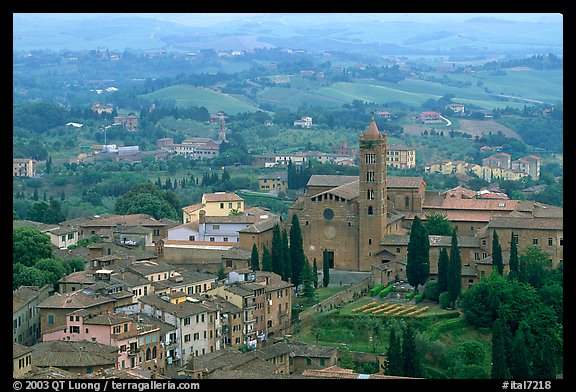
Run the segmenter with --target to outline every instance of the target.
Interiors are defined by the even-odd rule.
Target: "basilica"
[[[446,192],[428,191],[423,177],[388,176],[386,169],[386,132],[380,132],[373,117],[368,127],[359,137],[359,176],[312,175],[307,184],[306,193],[297,199],[289,209],[287,223],[291,222],[291,214],[297,214],[300,223],[305,254],[310,262],[314,259],[321,265],[324,251],[327,251],[330,268],[352,271],[372,271],[380,276],[381,283],[386,284],[392,280],[405,279],[406,254],[412,220],[417,216],[424,221],[433,213],[440,213],[446,216],[456,230],[462,261],[462,288],[468,287],[490,272],[492,267],[491,253],[492,237],[497,232],[503,253],[504,262],[507,266],[512,235],[517,241],[519,254],[529,246],[536,245],[549,254],[554,267],[561,264],[563,256],[563,209],[531,201],[476,198],[476,192],[459,186]],[[443,247],[449,248],[451,237],[430,235],[430,279],[435,279],[439,251]]]

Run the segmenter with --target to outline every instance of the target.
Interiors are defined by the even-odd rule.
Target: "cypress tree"
[[[407,377],[423,377],[423,366],[415,344],[414,331],[412,327],[408,325],[404,332],[402,347],[403,371],[403,375]]]
[[[283,275],[283,255],[282,242],[280,228],[277,222],[273,227],[273,235],[271,245],[272,270],[272,271],[281,276]]]
[[[446,248],[441,248],[439,253],[438,268],[438,278],[437,289],[439,294],[448,290],[448,274],[449,262],[450,262],[447,250]]]
[[[456,300],[461,294],[461,257],[457,239],[456,230],[454,230],[452,236],[450,253],[450,257],[448,273],[448,296],[451,308],[454,308]]]
[[[400,336],[396,332],[396,328],[391,328],[389,336],[389,342],[388,347],[386,353],[386,375],[390,375],[403,376],[403,364],[402,349],[401,345]]]
[[[272,263],[271,256],[270,252],[264,244],[263,250],[262,261],[262,271],[265,271],[272,272]]]
[[[283,267],[282,280],[287,282],[291,280],[292,273],[292,269],[290,260],[290,256],[288,236],[287,232],[284,227],[282,230],[282,242],[283,260],[284,264]]]
[[[493,269],[497,270],[500,275],[503,275],[503,268],[504,268],[502,256],[502,251],[501,247],[499,243],[499,239],[496,230],[493,231],[492,252],[492,257]]]
[[[256,244],[253,244],[251,252],[251,267],[252,271],[258,271],[260,270],[259,259],[259,255],[258,250],[256,246]]]
[[[315,290],[313,286],[312,270],[308,259],[306,257],[305,259],[302,271],[303,295],[309,300],[313,300],[315,295]]]
[[[511,234],[511,240],[510,257],[509,262],[510,270],[509,277],[512,278],[518,278],[519,270],[519,261],[517,249],[517,245],[515,239],[513,231]]]
[[[301,272],[303,268],[304,264],[305,258],[303,247],[303,242],[299,220],[296,214],[292,215],[290,234],[290,259],[292,270],[292,282],[296,288],[299,286],[302,281],[301,278]]]
[[[328,251],[325,249],[323,252],[323,285],[324,287],[328,287],[330,279],[329,260],[328,255]]]
[[[312,276],[314,288],[316,289],[318,286],[318,275],[317,262],[315,257],[313,260],[313,265],[312,272],[313,276]]]
[[[226,274],[223,263],[221,263],[219,268],[217,272],[217,276],[218,280],[222,280],[226,278]]]
[[[501,319],[497,319],[493,324],[492,329],[492,354],[491,377],[493,379],[503,379],[507,378],[506,375],[507,362],[506,357],[504,335],[503,323]]]
[[[415,291],[418,292],[418,286],[425,284],[430,274],[429,251],[430,246],[428,234],[419,217],[416,216],[411,227],[410,234],[410,238],[407,250],[407,262],[406,271],[408,282],[415,287]]]
[[[509,364],[511,375],[513,379],[530,379],[530,372],[528,356],[526,333],[525,332],[526,326],[524,321],[522,321],[512,340],[511,358],[511,363]]]

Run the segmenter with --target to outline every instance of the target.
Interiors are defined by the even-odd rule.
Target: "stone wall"
[[[368,277],[347,287],[341,291],[324,300],[308,309],[302,312],[298,315],[299,321],[303,321],[312,315],[333,309],[345,304],[353,301],[361,297],[366,295],[370,288],[372,288],[372,277]]]

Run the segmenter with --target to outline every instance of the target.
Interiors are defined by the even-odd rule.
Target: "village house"
[[[390,167],[401,168],[414,168],[416,165],[416,149],[411,147],[390,145],[387,149],[386,154],[386,165]]]
[[[61,226],[70,226],[76,228],[79,234],[79,239],[89,238],[95,236],[111,236],[114,230],[123,227],[137,227],[152,229],[152,242],[155,243],[162,238],[167,237],[167,229],[179,223],[168,219],[162,219],[158,220],[147,214],[131,214],[125,215],[105,214],[88,217],[78,218],[65,221],[60,223]]]
[[[148,295],[140,297],[137,304],[124,306],[117,311],[128,314],[143,313],[158,318],[167,323],[176,327],[180,333],[175,350],[179,353],[181,360],[180,365],[184,365],[196,356],[219,350],[221,341],[220,311],[216,305],[206,301],[202,301],[192,297],[188,298],[184,301],[176,301],[172,302],[169,296]]]
[[[281,172],[279,173],[274,173],[262,175],[258,177],[259,183],[259,190],[264,191],[269,191],[286,192],[288,189],[287,172]]]
[[[41,338],[40,327],[40,315],[38,305],[50,296],[53,290],[52,285],[45,285],[41,287],[35,286],[21,286],[14,290],[12,295],[13,299],[13,342],[26,346],[30,346],[36,343]]]
[[[440,113],[432,111],[424,111],[426,112],[421,112],[419,116],[419,121],[425,124],[434,123],[440,123],[443,121],[440,117]]]
[[[308,116],[303,116],[299,119],[294,121],[293,126],[294,124],[294,127],[308,128],[312,128],[314,126],[312,117]]]
[[[113,110],[113,105],[111,104],[104,104],[106,105],[96,102],[91,105],[91,110],[99,114],[100,116],[103,112],[104,113],[112,114]]]
[[[200,203],[193,205],[182,207],[183,215],[182,222],[185,224],[190,222],[199,220],[200,211],[204,211],[206,215],[210,217],[217,216],[229,216],[233,211],[241,213],[243,212],[245,207],[243,198],[234,193],[217,192],[211,193],[203,194]]]
[[[14,342],[13,345],[13,378],[19,378],[31,371],[32,367],[32,354],[33,348]]]
[[[36,167],[37,161],[33,159],[29,158],[13,158],[13,177],[34,177],[36,174]]]
[[[189,138],[184,140],[180,144],[168,143],[163,144],[160,148],[163,150],[174,153],[177,155],[183,155],[192,159],[210,159],[218,156],[219,154],[220,145],[218,141],[214,141],[208,138]]]
[[[122,369],[139,367],[143,368],[152,367],[158,371],[163,372],[165,360],[165,354],[164,347],[160,345],[160,328],[154,325],[137,322],[125,315],[105,313],[99,314],[93,314],[81,308],[68,314],[66,320],[66,325],[63,329],[44,334],[43,341],[47,342],[56,340],[67,341],[89,341],[116,346],[119,353],[118,358],[117,368]]]
[[[464,104],[457,103],[453,103],[445,106],[445,108],[451,110],[456,114],[464,114]]]
[[[138,116],[133,115],[129,115],[127,116],[118,116],[114,117],[113,122],[113,124],[117,125],[118,124],[123,126],[129,131],[136,131],[138,128]]]
[[[75,245],[79,237],[78,229],[73,226],[69,225],[48,224],[27,220],[13,220],[13,227],[33,227],[49,235],[52,244],[59,249],[67,249],[70,245]]]
[[[185,376],[194,379],[222,379],[226,378],[237,379],[264,379],[280,377],[280,371],[279,366],[263,359],[255,351],[250,351],[245,353],[230,347],[228,347],[200,357],[195,357],[184,367],[179,370],[178,375]]]
[[[77,310],[84,309],[94,313],[114,313],[114,308],[132,303],[132,292],[121,291],[121,287],[100,282],[98,282],[80,291],[75,291],[71,293],[61,294],[57,292],[47,298],[38,305],[40,321],[40,334],[43,335],[66,327],[67,315],[71,312]]]

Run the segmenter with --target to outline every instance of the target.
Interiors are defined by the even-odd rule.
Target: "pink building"
[[[137,368],[148,369],[155,369],[162,373],[165,365],[165,351],[160,338],[161,334],[159,326],[135,322],[132,318],[125,315],[105,313],[101,314],[94,314],[82,309],[67,314],[66,325],[63,329],[43,334],[42,338],[43,342],[56,340],[73,341],[81,341],[85,340],[118,347],[119,353],[117,369]]]

